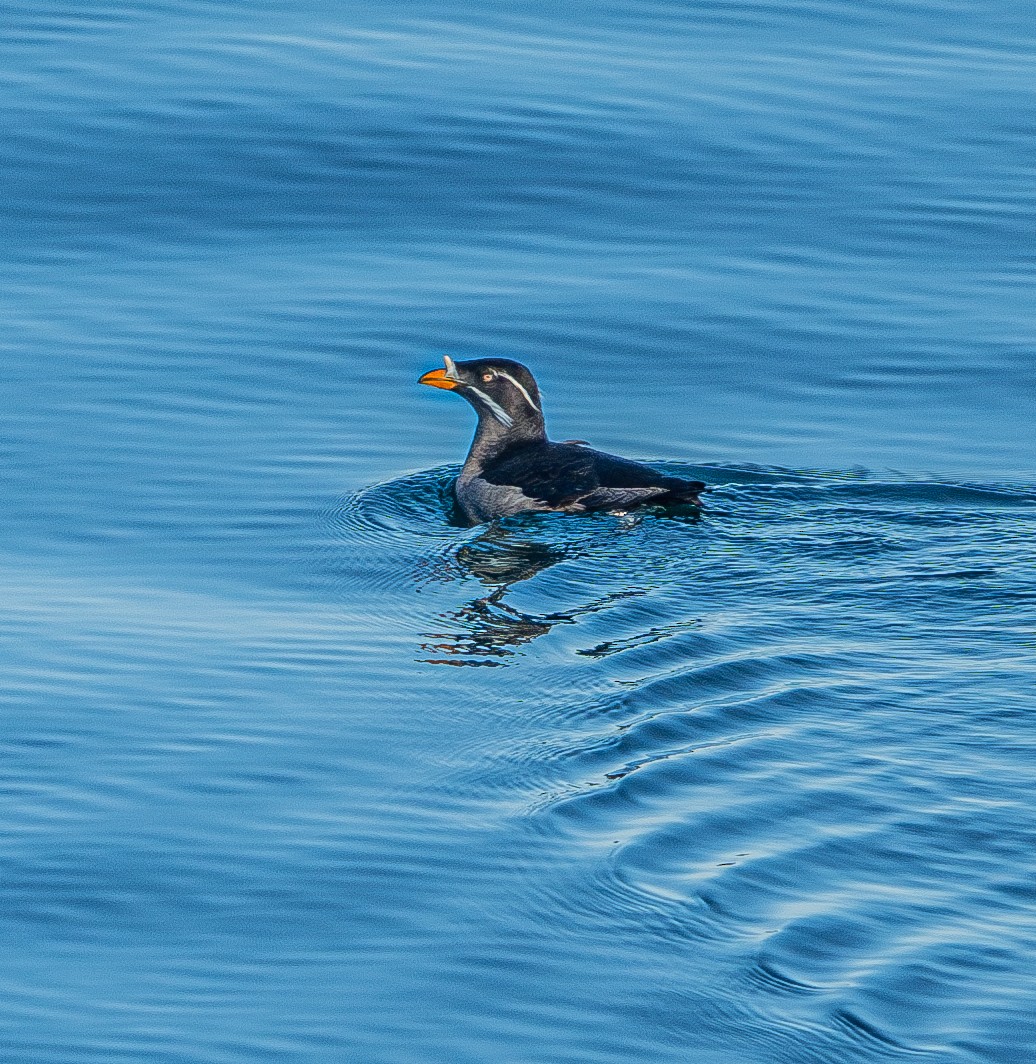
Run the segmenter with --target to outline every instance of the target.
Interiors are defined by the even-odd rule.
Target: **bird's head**
[[[533,376],[526,367],[515,361],[504,359],[488,359],[456,362],[448,356],[444,356],[445,368],[427,372],[420,378],[419,383],[457,392],[473,405],[479,415],[480,427],[493,427],[511,434],[539,436],[543,434],[543,418],[539,391]]]

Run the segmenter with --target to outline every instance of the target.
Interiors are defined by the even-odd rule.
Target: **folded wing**
[[[645,465],[582,446],[545,442],[516,450],[483,472],[482,477],[491,483],[517,487],[527,498],[539,500],[549,509],[580,511],[621,509],[649,502],[665,505],[698,504],[698,494],[705,488],[704,483],[666,476]]]

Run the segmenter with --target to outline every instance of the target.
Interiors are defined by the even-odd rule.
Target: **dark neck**
[[[477,428],[462,473],[476,473],[490,462],[500,457],[511,449],[534,443],[546,442],[547,438],[542,417],[521,419],[507,429],[491,416],[480,416]]]

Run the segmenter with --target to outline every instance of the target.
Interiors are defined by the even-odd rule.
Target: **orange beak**
[[[448,390],[455,390],[458,386],[458,382],[447,377],[447,369],[437,369],[428,372],[419,378],[419,383]]]

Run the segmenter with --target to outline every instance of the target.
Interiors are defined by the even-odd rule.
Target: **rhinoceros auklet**
[[[457,392],[475,407],[479,423],[468,455],[454,488],[457,504],[472,524],[527,511],[623,511],[643,504],[700,506],[699,494],[705,487],[704,483],[666,476],[642,464],[604,453],[573,441],[554,443],[547,439],[538,388],[529,369],[512,360],[493,359],[456,362],[447,356],[444,369],[431,370],[420,378],[420,383]]]

